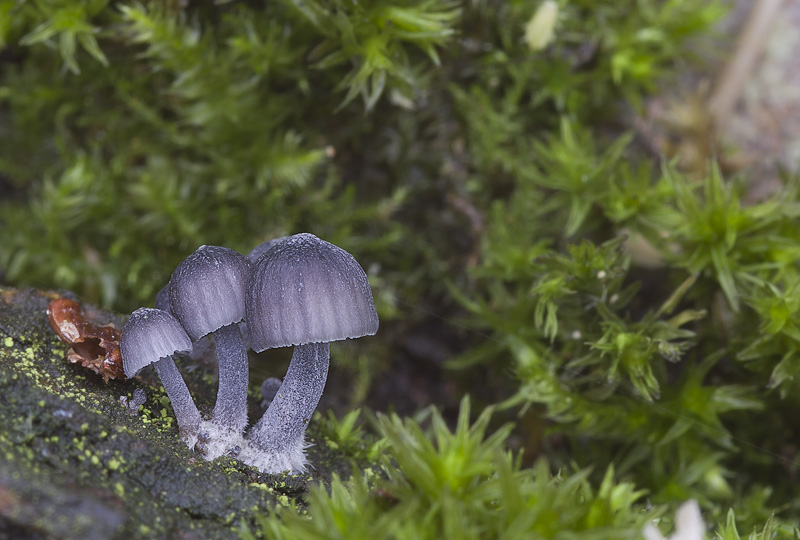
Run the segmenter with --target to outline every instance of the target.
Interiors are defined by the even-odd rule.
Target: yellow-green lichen
[[[84,448],[85,440],[82,438],[73,437],[72,441],[73,445],[79,452],[83,452]]]
[[[248,484],[248,485],[266,492],[273,493],[274,493],[274,489],[267,485],[262,483],[255,482]]]

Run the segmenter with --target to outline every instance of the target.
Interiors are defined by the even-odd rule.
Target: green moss
[[[688,173],[642,152],[639,138],[623,132],[631,111],[640,111],[656,89],[671,87],[722,12],[722,2],[682,0],[511,2],[424,0],[231,2],[114,4],[0,0],[0,173],[4,188],[0,268],[9,282],[70,288],[87,300],[125,311],[151,302],[178,262],[200,244],[221,244],[246,252],[263,240],[307,229],[346,248],[366,264],[382,323],[380,339],[334,346],[353,384],[344,401],[360,405],[378,372],[413,355],[450,395],[465,391],[501,406],[515,429],[488,430],[486,416],[448,428],[435,412],[415,423],[394,418],[361,424],[359,413],[313,418],[313,461],[320,471],[339,476],[305,497],[309,476],[263,478],[231,459],[198,464],[178,439],[169,401],[155,379],[108,383],[63,359],[66,349],[49,333],[42,296],[3,301],[2,389],[0,442],[6,471],[32,479],[23,500],[49,500],[48,510],[25,525],[48,534],[70,517],[57,513],[60,474],[79,485],[99,485],[109,496],[93,499],[125,534],[166,536],[166,531],[198,529],[201,536],[229,535],[231,522],[280,537],[337,530],[350,537],[495,537],[518,530],[547,539],[563,533],[636,538],[643,520],[694,496],[724,538],[735,538],[738,529],[788,536],[800,513],[792,478],[800,376],[800,194],[791,177],[766,201],[744,204],[745,182],[725,177],[717,164]],[[211,369],[197,369],[187,376],[203,407],[213,401],[215,379]],[[547,46],[526,33],[526,24],[543,5],[552,15]],[[442,347],[456,376],[414,349],[428,338]],[[138,386],[149,398],[134,416],[117,401]],[[281,507],[297,503],[280,521],[247,509]],[[353,479],[343,456],[365,470]],[[511,447],[526,449],[523,459],[507,455]],[[172,486],[202,486],[198,496]],[[69,522],[76,531],[87,526],[78,515]]]

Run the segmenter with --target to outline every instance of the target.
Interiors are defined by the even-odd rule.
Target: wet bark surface
[[[54,293],[0,288],[0,538],[79,538],[83,540],[123,538],[236,538],[242,522],[255,532],[255,516],[296,501],[302,508],[308,486],[329,480],[332,470],[346,476],[348,460],[325,447],[314,421],[309,428],[309,441],[317,444],[308,451],[315,469],[304,475],[265,475],[226,456],[208,463],[197,456],[180,440],[170,404],[153,370],[147,368],[140,378],[104,381],[100,375],[66,359],[69,346],[59,340],[48,324],[47,304],[60,295]],[[178,363],[202,413],[210,412],[216,392],[216,378],[201,363],[188,359]],[[112,323],[121,329],[124,319],[112,313],[84,307],[85,315],[99,324]],[[260,413],[255,389],[251,393],[251,420]],[[146,399],[142,406],[128,405],[143,394]]]

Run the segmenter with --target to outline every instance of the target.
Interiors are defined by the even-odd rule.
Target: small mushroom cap
[[[170,357],[177,353],[183,353],[191,351],[192,347],[191,341],[181,325],[175,318],[165,311],[153,308],[140,308],[135,311],[123,327],[120,343],[124,372],[127,377],[133,377],[143,368],[164,358]]]
[[[248,285],[246,315],[252,348],[257,351],[284,346],[334,341],[376,334],[379,323],[370,287],[365,273],[354,257],[344,250],[311,234],[302,233],[287,238],[274,245],[259,258],[253,267]]]
[[[245,313],[245,291],[249,268],[249,263],[242,255],[235,251],[224,247],[203,245],[180,263],[173,273],[169,285],[170,311],[183,326],[191,338],[195,340],[220,328],[241,321]]]

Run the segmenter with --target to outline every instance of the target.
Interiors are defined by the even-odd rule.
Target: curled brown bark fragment
[[[67,343],[72,346],[67,353],[67,359],[72,363],[76,363],[101,375],[106,383],[110,379],[125,379],[122,363],[120,348],[120,330],[110,325],[97,325],[85,319],[77,302],[66,298],[61,298],[51,301],[47,309],[50,325],[63,342]]]

